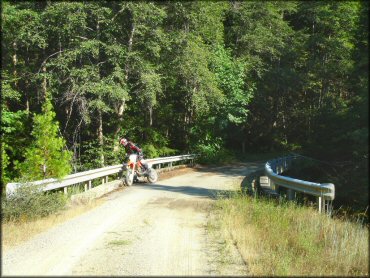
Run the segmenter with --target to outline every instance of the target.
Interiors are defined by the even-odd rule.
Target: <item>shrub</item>
[[[158,157],[169,156],[174,155],[177,151],[177,150],[166,147],[162,147],[158,148],[151,144],[147,144],[142,147],[142,148],[145,158],[153,158]]]
[[[31,220],[49,215],[58,211],[64,208],[67,202],[67,196],[60,192],[42,192],[39,187],[32,186],[28,185],[24,185],[16,190],[13,194],[8,197],[2,197],[2,217],[3,221],[8,221]]]
[[[212,142],[202,143],[197,146],[195,152],[200,155],[199,156],[198,161],[199,163],[210,164],[217,164],[228,163],[234,160],[234,156],[231,151],[228,150],[222,147],[221,142],[221,140],[214,140],[214,142]]]
[[[158,154],[160,157],[165,156],[169,156],[176,155],[177,152],[178,154],[178,150],[166,147],[163,147],[158,149]]]
[[[153,158],[158,157],[158,153],[156,148],[151,144],[147,144],[142,147],[142,149],[144,154],[146,158]]]

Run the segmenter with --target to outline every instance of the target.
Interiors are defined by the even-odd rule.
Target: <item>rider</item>
[[[142,161],[144,156],[142,150],[132,142],[126,139],[127,138],[124,138],[120,139],[120,144],[124,146],[127,154],[131,154],[133,153],[138,155],[138,159],[141,163],[145,172],[148,168],[148,167],[147,163]]]

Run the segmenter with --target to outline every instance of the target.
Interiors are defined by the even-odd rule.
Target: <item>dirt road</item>
[[[138,183],[105,196],[106,202],[85,214],[78,216],[36,236],[27,242],[4,252],[2,256],[2,275],[64,275],[94,275],[98,276],[105,275],[182,275],[247,275],[247,267],[236,250],[231,250],[226,265],[220,256],[220,239],[207,229],[207,217],[209,213],[209,206],[214,200],[215,195],[225,190],[234,190],[235,181],[240,181],[251,171],[255,170],[258,165],[239,164],[234,166],[195,170],[172,178],[160,180],[155,184]]]

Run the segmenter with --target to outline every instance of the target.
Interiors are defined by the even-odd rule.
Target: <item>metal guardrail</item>
[[[283,187],[288,189],[288,199],[293,200],[295,199],[295,191],[300,192],[318,197],[317,198],[319,212],[324,212],[331,213],[332,207],[332,202],[335,197],[335,188],[334,184],[330,183],[317,183],[306,181],[284,176],[278,175],[288,169],[291,165],[292,161],[299,158],[298,154],[285,157],[279,158],[268,161],[265,165],[265,173],[269,180],[270,186],[277,191],[279,186]]]
[[[122,169],[122,164],[117,164],[119,165],[109,166],[101,168],[77,173],[69,175],[60,180],[54,178],[36,181],[28,183],[26,184],[31,185],[40,186],[43,191],[48,191],[57,189],[64,188],[64,192],[67,193],[67,187],[70,186],[82,183],[84,183],[85,191],[92,188],[92,180],[99,178],[102,178],[102,183],[108,182],[108,176],[119,173]],[[175,162],[185,160],[189,160],[193,161],[196,156],[197,155],[191,154],[187,155],[183,155],[148,159],[145,160],[149,166],[157,165],[158,168],[161,168],[161,165],[168,163],[168,167],[172,167],[172,163]],[[9,195],[15,192],[17,188],[21,187],[24,183],[8,183],[6,186],[6,194]]]

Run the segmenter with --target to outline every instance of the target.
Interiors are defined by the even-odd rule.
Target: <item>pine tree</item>
[[[34,120],[34,124],[32,134],[34,141],[25,153],[26,158],[24,162],[20,165],[22,177],[27,180],[33,180],[51,178],[60,178],[70,173],[71,169],[71,165],[70,163],[72,156],[71,152],[63,149],[66,140],[58,136],[59,123],[55,121],[55,113],[51,101],[47,97],[42,107],[42,114],[35,115]]]

